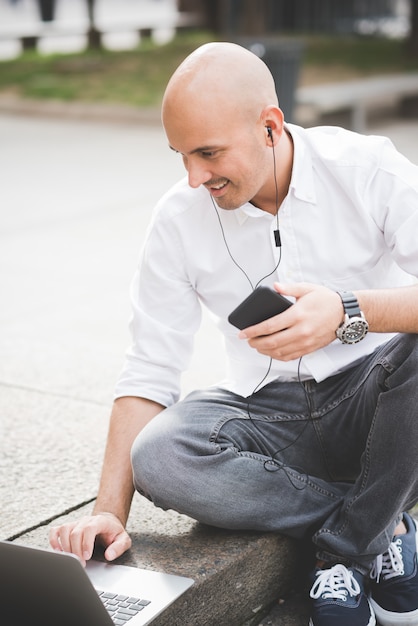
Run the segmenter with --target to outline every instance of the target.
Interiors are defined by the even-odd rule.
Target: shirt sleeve
[[[418,279],[418,248],[417,244],[418,222],[418,167],[397,151],[389,140],[386,140],[381,150],[379,166],[375,175],[370,182],[368,190],[369,205],[374,219],[384,234],[385,241],[393,259],[402,269]]]
[[[189,365],[192,353],[194,335],[201,323],[201,306],[187,273],[184,261],[184,254],[181,234],[176,227],[176,220],[164,218],[157,214],[148,232],[138,268],[131,286],[132,318],[130,325],[132,343],[127,353],[123,369],[116,386],[115,397],[129,396],[142,397],[158,402],[164,406],[169,406],[179,400],[180,392],[181,374]]]

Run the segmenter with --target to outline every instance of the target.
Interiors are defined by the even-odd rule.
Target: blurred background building
[[[205,21],[208,27],[215,32],[253,34],[269,32],[329,33],[382,34],[390,36],[406,36],[409,30],[410,0],[258,0],[178,0],[179,10],[196,11],[205,16]]]
[[[19,54],[23,47],[37,46],[42,51],[75,51],[85,46],[86,36],[90,45],[121,49],[136,46],[142,31],[152,30],[153,35],[163,43],[173,36],[177,26],[198,25],[217,34],[230,37],[279,33],[297,33],[375,35],[400,38],[408,38],[417,26],[418,0],[163,0],[0,0],[0,58],[10,58]]]

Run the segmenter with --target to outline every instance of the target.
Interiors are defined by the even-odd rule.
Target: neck
[[[252,202],[256,206],[261,209],[274,215],[279,211],[282,204],[288,193],[292,174],[293,156],[293,141],[288,133],[284,131],[276,147],[272,148],[273,152],[273,176],[269,180],[265,188]]]

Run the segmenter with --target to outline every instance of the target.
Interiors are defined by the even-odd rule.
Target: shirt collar
[[[234,212],[239,225],[241,225],[249,218],[259,218],[270,219],[275,216],[273,216],[269,213],[253,205],[249,201],[243,205],[235,210]]]
[[[295,197],[301,200],[309,203],[316,204],[317,199],[314,181],[312,158],[303,139],[300,135],[303,130],[299,127],[292,124],[286,124],[285,128],[289,133],[293,141],[294,147],[294,152],[292,172],[290,187]]]
[[[285,128],[289,133],[293,141],[294,151],[292,173],[289,192],[291,191],[296,198],[311,204],[316,204],[316,192],[314,182],[312,158],[302,138],[298,132],[299,127],[291,124],[286,124]],[[270,219],[274,216],[267,212],[262,210],[248,202],[243,205],[234,211],[237,221],[240,226],[249,218],[259,218]]]

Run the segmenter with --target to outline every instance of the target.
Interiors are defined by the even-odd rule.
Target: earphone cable
[[[278,233],[279,231],[279,195],[278,184],[276,166],[276,158],[275,153],[274,146],[272,146],[273,154],[274,179],[275,189],[275,194],[276,216],[276,227]]]
[[[218,208],[211,195],[210,196],[213,207],[216,213],[222,235],[228,254],[232,261],[245,277],[247,280],[253,292],[266,278],[271,276],[275,273],[279,266],[281,262],[281,257],[282,253],[280,247],[278,260],[274,267],[270,272],[259,279],[255,285],[253,283],[245,270],[241,267],[232,254],[228,244],[224,229]]]
[[[274,145],[272,145],[273,153],[274,178],[275,190],[276,218],[276,230],[274,233],[276,242],[276,246],[280,248],[279,258],[272,271],[265,275],[254,285],[247,273],[236,260],[230,250],[218,208],[211,194],[211,201],[217,217],[225,246],[229,256],[234,264],[246,278],[253,292],[266,278],[274,274],[281,262],[281,248],[279,228],[279,196]],[[306,390],[301,380],[300,370],[302,358],[300,356],[297,372],[298,381],[303,387],[308,408],[308,417],[303,427],[295,439],[284,447],[277,450],[272,454],[265,448],[265,456],[268,457],[264,462],[264,470],[271,472],[283,470],[288,479],[293,487],[298,490],[303,490],[306,486],[306,482],[301,486],[297,485],[293,480],[284,463],[275,458],[279,454],[289,448],[297,442],[303,434],[312,418],[311,402]],[[247,399],[247,411],[248,417],[256,430],[264,437],[263,433],[254,419],[251,414],[251,400],[269,376],[272,366],[273,358],[269,356],[269,364],[266,372]]]

